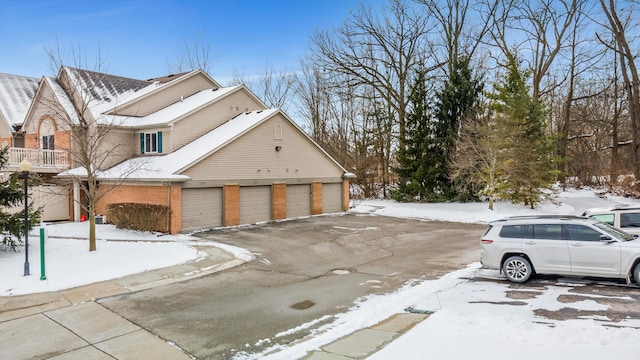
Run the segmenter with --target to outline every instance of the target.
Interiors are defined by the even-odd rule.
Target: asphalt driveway
[[[346,214],[339,216],[325,216],[239,228],[218,230],[200,234],[204,244],[210,240],[245,248],[254,253],[257,259],[230,270],[175,284],[99,300],[101,304],[149,331],[174,343],[183,350],[199,359],[227,359],[240,352],[257,352],[276,343],[288,343],[308,336],[314,328],[332,320],[332,316],[350,308],[356,299],[369,294],[389,293],[412,279],[432,279],[476,261],[479,257],[479,238],[487,226],[481,225],[420,221],[367,215]],[[288,331],[318,318],[314,326]]]

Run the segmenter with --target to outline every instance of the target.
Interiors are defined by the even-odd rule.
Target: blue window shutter
[[[140,148],[141,154],[144,154],[145,152],[144,134],[145,133],[140,133]]]
[[[157,135],[157,151],[158,153],[162,153],[162,132],[158,132]]]

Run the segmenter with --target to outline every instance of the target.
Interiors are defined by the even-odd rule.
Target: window
[[[586,226],[580,225],[566,224],[568,225],[564,225],[566,232],[567,236],[567,240],[582,241],[599,241],[602,234],[599,232],[591,228]]]
[[[613,226],[614,225],[614,221],[615,215],[613,214],[599,214],[590,216],[592,218],[597,220],[608,224]]]
[[[142,154],[149,153],[162,153],[162,132],[153,132],[149,133],[140,133],[140,148]]]
[[[508,226],[503,226],[500,232],[500,237],[509,238],[522,238],[523,236],[523,226],[521,225],[506,225]]]
[[[48,118],[43,120],[40,124],[39,129],[38,129],[41,141],[40,142],[40,148],[44,150],[55,150],[54,140],[55,126],[53,120]]]
[[[534,224],[534,237],[537,239],[542,239],[561,240],[563,239],[562,232],[562,224]]]
[[[41,148],[45,150],[55,150],[54,139],[54,135],[45,135],[41,137]]]
[[[640,227],[640,213],[621,213],[620,216],[620,226],[624,228],[625,227],[633,227],[635,228]]]

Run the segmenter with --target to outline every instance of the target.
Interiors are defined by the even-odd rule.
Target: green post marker
[[[40,247],[41,273],[40,280],[46,280],[45,271],[45,230],[42,226],[40,229]]]

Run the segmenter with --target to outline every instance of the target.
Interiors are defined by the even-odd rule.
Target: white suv
[[[481,262],[485,267],[499,269],[510,281],[520,283],[527,281],[533,273],[614,278],[626,279],[629,284],[632,278],[640,285],[640,240],[635,236],[631,235],[602,222],[584,217],[568,216],[519,216],[491,222],[486,232],[481,239]]]
[[[640,235],[640,205],[619,205],[612,208],[594,208],[586,210],[582,215],[585,216],[590,217],[609,224],[631,234],[636,234]]]

